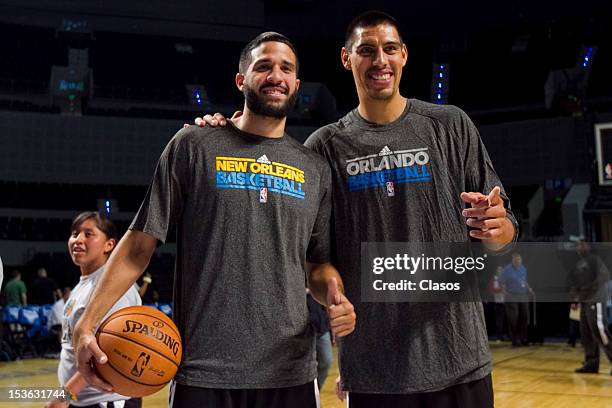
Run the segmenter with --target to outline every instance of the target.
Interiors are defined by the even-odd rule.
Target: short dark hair
[[[252,61],[252,57],[251,52],[260,45],[265,42],[279,42],[287,45],[291,49],[295,56],[296,60],[296,74],[299,70],[299,62],[297,52],[295,47],[288,37],[276,32],[265,32],[260,34],[249,42],[242,50],[240,54],[239,65],[239,72],[244,74],[248,68]]]
[[[398,24],[394,17],[382,11],[375,10],[371,10],[365,12],[354,18],[347,28],[345,36],[345,47],[350,53],[353,43],[353,34],[357,28],[372,27],[381,24],[387,24],[394,27],[400,37],[400,42],[403,43]]]
[[[20,271],[16,269],[12,270],[11,274],[12,278],[15,278],[21,275]]]
[[[117,229],[113,222],[105,215],[99,212],[95,211],[86,211],[88,212],[83,212],[76,216],[71,225],[70,230],[71,232],[77,229],[86,221],[92,219],[95,223],[97,228],[99,229],[106,235],[107,239],[113,239],[117,240],[118,236]]]

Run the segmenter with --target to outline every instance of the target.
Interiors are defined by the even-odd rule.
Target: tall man
[[[329,217],[331,209],[331,188],[329,167],[322,158],[284,134],[286,115],[296,98],[298,62],[294,47],[286,37],[276,33],[264,33],[252,40],[241,53],[236,85],[245,95],[244,115],[223,129],[186,129],[177,133],[162,154],[146,197],[128,232],[119,243],[74,334],[80,372],[94,385],[108,389],[108,385],[94,375],[89,364],[91,356],[102,362],[107,359],[95,343],[94,330],[109,307],[138,277],[146,267],[158,241],[164,242],[173,226],[177,231],[177,256],[174,293],[174,316],[183,338],[184,356],[171,393],[173,407],[246,407],[251,408],[316,407],[314,335],[309,329],[304,282],[304,263],[312,263],[308,276],[311,291],[320,302],[327,305],[334,334],[342,337],[353,331],[355,319],[351,303],[340,293],[341,279],[329,262]]]
[[[359,16],[349,25],[341,55],[343,67],[352,72],[359,99],[359,106],[335,123],[318,129],[305,144],[324,156],[331,166],[334,189],[335,263],[344,279],[347,294],[354,302],[359,319],[354,335],[343,340],[340,357],[342,387],[349,392],[350,407],[404,408],[409,407],[492,407],[491,361],[481,303],[363,303],[360,296],[360,242],[467,242],[470,237],[481,240],[491,250],[500,250],[514,239],[516,222],[504,206],[505,196],[477,130],[466,114],[456,107],[435,105],[412,99],[408,100],[399,93],[399,85],[408,54],[395,20],[384,12],[368,12]],[[416,166],[408,162],[395,169],[351,165],[357,158],[372,157],[376,165],[381,156],[401,154],[407,150],[420,158],[419,169],[425,168],[428,178],[414,171]]]
[[[453,303],[367,303],[361,301],[360,255],[361,242],[466,242],[471,238],[482,241],[492,251],[502,250],[516,238],[516,221],[504,204],[509,204],[476,128],[464,111],[452,106],[440,106],[405,98],[398,91],[408,53],[393,17],[381,12],[371,11],[360,15],[349,26],[341,53],[342,65],[353,74],[359,100],[359,106],[336,123],[321,128],[308,138],[305,144],[326,158],[331,167],[334,190],[333,225],[334,263],[343,277],[347,296],[353,301],[359,318],[354,334],[342,340],[340,352],[340,367],[343,389],[350,392],[349,407],[405,408],[409,407],[464,408],[493,407],[491,361],[482,306],[475,302]],[[419,169],[408,161],[394,160],[402,165],[392,169],[382,167],[380,156],[392,156],[408,152],[419,158]],[[199,126],[225,124],[223,116],[207,116],[195,120]]]

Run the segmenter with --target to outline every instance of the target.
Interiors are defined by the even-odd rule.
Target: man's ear
[[[235,83],[237,87],[240,91],[243,91],[243,89],[245,77],[242,73],[237,73],[235,77]]]
[[[300,79],[296,79],[296,93],[299,90],[301,82]]]
[[[351,64],[350,60],[349,51],[344,47],[342,47],[341,52],[341,60],[342,64],[346,70],[351,70]]]

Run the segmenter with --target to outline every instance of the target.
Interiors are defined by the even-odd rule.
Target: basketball
[[[107,363],[103,364],[94,363],[96,370],[101,377],[113,386],[114,391],[125,396],[138,397],[149,395],[161,389],[173,378],[176,373],[182,357],[182,348],[180,335],[177,328],[170,318],[157,309],[145,306],[132,306],[121,309],[109,316],[100,326],[96,334],[97,342],[108,358]]]

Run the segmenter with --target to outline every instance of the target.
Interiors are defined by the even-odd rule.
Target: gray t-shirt
[[[304,384],[316,378],[316,363],[314,357],[314,333],[309,329],[305,287],[306,278],[303,266],[306,261],[317,263],[328,262],[330,257],[331,174],[325,160],[287,135],[278,139],[266,138],[242,132],[230,124],[225,128],[214,129],[193,127],[179,131],[166,147],[158,163],[151,186],[131,228],[145,232],[164,242],[170,231],[176,228],[177,254],[174,287],[174,318],[182,335],[184,354],[176,380],[183,385],[214,388],[274,388]]]
[[[332,242],[334,246],[333,259],[343,278],[347,296],[355,305],[358,318],[355,332],[342,340],[340,362],[344,388],[350,391],[368,393],[408,393],[436,391],[453,385],[483,378],[492,370],[482,307],[481,303],[366,303],[360,301],[360,242],[465,242],[470,239],[461,210],[466,207],[460,198],[461,191],[478,191],[486,194],[496,185],[501,185],[476,128],[464,112],[455,107],[435,105],[416,100],[409,100],[406,109],[396,121],[383,125],[368,123],[354,110],[335,123],[319,129],[306,141],[306,145],[324,156],[331,166],[334,194]]]

